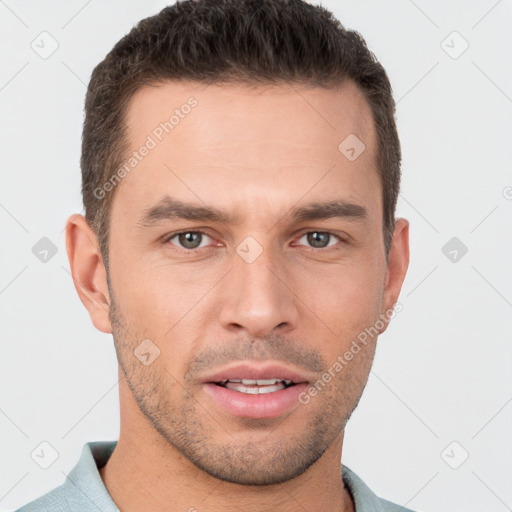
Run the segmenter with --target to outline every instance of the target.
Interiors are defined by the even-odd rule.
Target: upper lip
[[[273,363],[273,364],[256,365],[253,363],[238,363],[240,364],[223,369],[209,375],[202,379],[202,383],[217,383],[225,380],[236,379],[265,380],[275,378],[285,380],[290,380],[295,384],[304,382],[308,382],[308,379],[297,371],[282,365]]]

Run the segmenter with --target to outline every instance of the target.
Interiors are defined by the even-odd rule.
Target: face
[[[141,89],[131,100],[127,114],[129,158],[136,152],[136,163],[117,186],[111,212],[109,256],[110,284],[110,320],[119,362],[138,409],[166,442],[202,470],[222,480],[244,484],[280,483],[301,474],[342,439],[344,426],[358,402],[368,377],[377,338],[369,339],[340,371],[336,365],[358,337],[390,310],[397,299],[404,272],[404,250],[392,249],[389,267],[386,263],[382,222],[382,190],[376,167],[376,136],[369,107],[358,89],[350,82],[337,89],[282,86],[250,88],[239,86],[168,83]],[[339,145],[351,135],[349,147]]]

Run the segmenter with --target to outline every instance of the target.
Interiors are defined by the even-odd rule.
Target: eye
[[[173,234],[168,237],[165,242],[169,242],[181,249],[192,251],[208,246],[212,239],[206,232],[199,230],[193,231],[185,231]],[[315,249],[324,249],[336,245],[342,238],[329,232],[315,231],[310,231],[302,235],[299,240],[299,243],[304,243]],[[305,238],[306,242],[300,242]]]
[[[316,249],[321,249],[333,246],[342,239],[338,236],[328,232],[314,231],[303,234],[299,240],[299,243],[305,237],[307,242],[312,247]],[[332,241],[333,243],[329,243]]]
[[[170,242],[182,249],[191,250],[198,249],[206,245],[201,245],[205,238],[212,240],[205,232],[201,231],[187,231],[185,232],[175,233],[166,239],[166,242]],[[172,242],[175,238],[177,243]]]

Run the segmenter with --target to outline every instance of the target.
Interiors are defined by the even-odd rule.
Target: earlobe
[[[81,301],[87,309],[94,325],[97,329],[105,333],[111,333],[112,329],[110,321],[110,299],[105,268],[96,237],[83,215],[71,215],[67,221],[66,226],[66,247],[74,284]]]
[[[390,250],[387,271],[386,283],[383,296],[382,313],[390,312],[398,300],[401,289],[407,270],[409,262],[409,223],[406,219],[398,218],[395,223],[394,233]],[[385,326],[380,333],[386,330],[388,323],[386,322]]]

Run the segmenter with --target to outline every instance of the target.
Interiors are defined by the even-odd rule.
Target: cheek
[[[303,292],[303,296],[308,298],[306,302],[318,316],[317,322],[323,321],[336,336],[336,351],[340,349],[377,320],[380,312],[383,282],[383,277],[380,272],[370,266],[364,265],[332,265],[315,274],[315,278]]]
[[[171,327],[175,316],[179,315],[182,309],[184,292],[193,294],[196,283],[178,264],[174,265],[167,259],[158,241],[137,241],[126,224],[121,221],[123,212],[121,206],[117,205],[117,209],[122,211],[113,211],[112,224],[117,223],[117,229],[111,229],[110,248],[110,278],[116,302],[125,316],[131,323],[135,323],[142,329],[148,329],[154,334],[161,331],[163,324]],[[117,219],[113,218],[116,213]]]
[[[207,292],[214,288],[219,279],[216,271],[210,269],[196,270],[190,266],[186,269],[168,262],[149,263],[142,261],[124,261],[117,267],[118,272],[112,279],[116,303],[130,324],[130,330],[139,337],[148,338],[154,341],[164,354],[171,350],[175,360],[177,353],[194,350],[204,326],[201,322],[206,321],[205,308],[216,296]],[[186,338],[187,344],[179,342]]]

